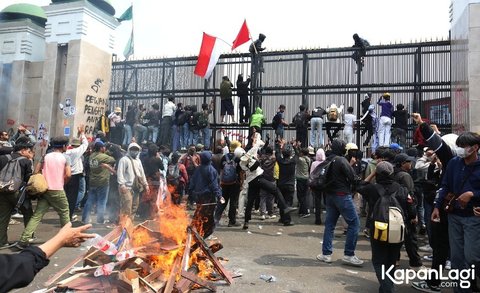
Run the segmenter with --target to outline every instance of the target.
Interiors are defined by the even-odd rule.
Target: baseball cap
[[[98,139],[95,139],[95,147],[104,147],[105,145],[105,144],[100,138],[96,138]]]
[[[398,143],[393,143],[389,145],[390,149],[395,150],[403,150],[403,146],[402,148]]]
[[[415,162],[416,160],[415,158],[407,155],[407,154],[402,153],[395,155],[394,163],[400,163],[400,164],[404,162]]]
[[[394,168],[392,164],[387,161],[382,161],[378,163],[376,167],[376,173],[379,174],[385,175],[389,175],[393,174],[394,170]]]
[[[309,154],[311,155],[315,155],[315,152],[313,147],[311,146],[309,146],[308,149]]]
[[[81,144],[81,140],[78,138],[73,138],[71,141],[71,146],[80,146]]]

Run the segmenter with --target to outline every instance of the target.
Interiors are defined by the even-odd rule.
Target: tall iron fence
[[[332,104],[350,106],[354,107],[354,113],[359,113],[361,101],[365,92],[373,92],[373,103],[383,92],[390,92],[393,105],[402,103],[409,112],[420,112],[424,117],[437,124],[442,131],[451,132],[451,114],[450,41],[431,42],[374,46],[368,48],[365,64],[360,74],[356,74],[357,66],[351,57],[353,48],[340,48],[263,52],[264,64],[264,73],[259,74],[257,81],[251,90],[251,99],[260,105],[269,123],[281,103],[286,106],[285,116],[289,123],[298,111],[299,105],[304,104],[310,109],[319,106],[326,108]],[[245,136],[246,126],[228,123],[220,123],[220,108],[219,87],[223,76],[228,76],[234,85],[238,74],[242,73],[245,77],[251,74],[251,54],[226,54],[221,56],[210,79],[205,80],[193,74],[197,57],[171,58],[117,62],[113,62],[110,98],[110,109],[119,106],[125,111],[127,106],[136,100],[150,109],[151,104],[158,103],[162,108],[167,96],[173,95],[176,102],[181,102],[185,105],[200,105],[214,99],[215,109],[211,122],[214,129],[227,129],[231,136]],[[238,121],[238,97],[234,96],[235,120]],[[295,136],[293,127],[286,131],[287,140]],[[413,124],[407,137],[411,144]],[[272,137],[274,131],[268,130]]]

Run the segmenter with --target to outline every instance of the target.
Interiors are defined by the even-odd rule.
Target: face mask
[[[140,151],[129,151],[129,153],[132,158],[136,158],[138,156],[139,152]]]
[[[457,156],[462,157],[460,158],[465,158],[466,157],[465,150],[464,148],[457,148],[455,149],[456,151]]]
[[[468,147],[462,148],[456,148],[457,157],[458,156],[462,158],[465,158],[471,155],[474,151],[473,147],[469,146]]]

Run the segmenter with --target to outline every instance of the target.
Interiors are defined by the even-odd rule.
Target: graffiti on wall
[[[104,80],[99,78],[98,77],[90,87],[91,92],[85,96],[85,105],[83,111],[84,116],[85,114],[85,133],[88,135],[92,135],[94,131],[96,125],[99,120],[101,115],[106,112],[107,104],[107,99],[103,98],[97,96],[100,89]]]

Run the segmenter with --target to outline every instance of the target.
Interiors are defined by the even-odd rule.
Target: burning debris
[[[98,235],[88,242],[89,250],[82,256],[75,260],[45,283],[50,288],[49,292],[64,292],[71,290],[82,292],[86,291],[105,292],[185,292],[199,288],[206,288],[212,292],[216,291],[215,281],[223,280],[229,285],[233,283],[232,275],[225,269],[214,253],[224,247],[219,243],[215,243],[210,246],[203,240],[201,227],[196,220],[190,221],[184,207],[167,203],[161,209],[157,219],[143,222],[134,227],[129,218],[125,218],[122,225],[117,227],[104,237]],[[72,276],[57,282],[68,271]],[[73,267],[83,259],[83,267]]]

